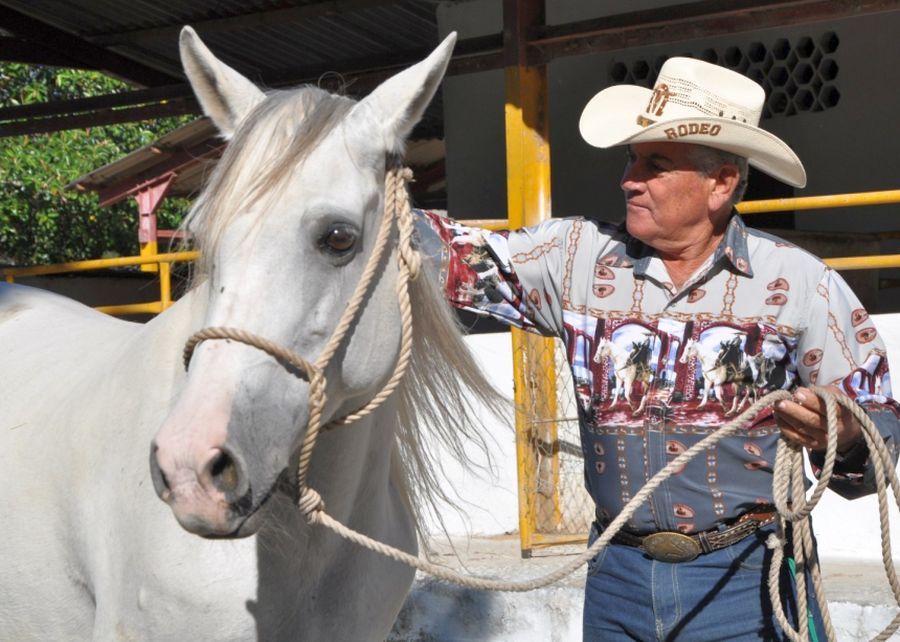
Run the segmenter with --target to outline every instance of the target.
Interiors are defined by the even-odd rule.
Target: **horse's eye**
[[[332,227],[324,234],[320,240],[320,246],[329,251],[336,254],[344,254],[353,249],[357,239],[357,234],[351,227],[343,225],[337,225]]]

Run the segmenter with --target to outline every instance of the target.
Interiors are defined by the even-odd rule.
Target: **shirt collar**
[[[749,248],[747,242],[747,230],[739,214],[733,211],[723,237],[715,251],[710,266],[715,265],[724,258],[736,271],[749,277],[754,276],[750,264]],[[624,221],[620,228],[625,235],[626,252],[634,261],[634,276],[645,276],[653,258],[657,256],[654,249],[628,234],[626,230]]]

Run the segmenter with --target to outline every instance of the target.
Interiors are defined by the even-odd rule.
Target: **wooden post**
[[[174,173],[168,172],[133,195],[137,202],[139,211],[139,219],[138,234],[141,256],[152,256],[158,254],[157,227],[156,210],[168,191],[175,177]],[[154,272],[158,271],[158,264],[151,264],[140,265],[142,271]]]

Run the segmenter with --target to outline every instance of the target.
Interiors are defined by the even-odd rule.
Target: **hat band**
[[[654,120],[642,115],[638,115],[636,121],[638,125],[645,128],[655,123],[658,122]]]

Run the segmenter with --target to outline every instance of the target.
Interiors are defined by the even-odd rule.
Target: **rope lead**
[[[393,375],[383,389],[359,411],[325,425],[325,429],[349,423],[374,411],[394,390],[408,369],[412,348],[412,316],[409,295],[409,282],[418,276],[422,258],[412,245],[413,222],[406,188],[413,175],[409,169],[393,165],[386,174],[385,211],[373,251],[356,288],[326,347],[314,365],[287,349],[246,331],[233,328],[206,328],[189,337],[183,352],[186,369],[197,344],[210,339],[234,340],[267,352],[291,373],[310,382],[308,423],[298,462],[297,475],[299,493],[298,508],[310,524],[322,524],[344,538],[445,581],[483,590],[525,592],[548,586],[568,576],[599,553],[660,484],[694,458],[727,437],[734,435],[767,407],[792,395],[780,389],[759,399],[741,415],[679,455],[643,485],[590,548],[552,572],[529,581],[511,582],[467,576],[380,543],[339,523],[326,513],[323,498],[305,482],[321,423],[325,399],[324,372],[360,309],[386,250],[395,219],[398,227],[399,263],[397,290],[402,329],[400,354]],[[858,404],[844,396],[836,396],[824,388],[813,386],[811,390],[825,401],[829,430],[825,461],[819,479],[809,499],[805,495],[802,448],[779,440],[773,476],[773,495],[778,512],[778,532],[767,539],[766,545],[774,551],[767,586],[776,617],[793,642],[804,642],[812,632],[807,617],[799,617],[799,630],[793,630],[784,613],[779,593],[779,570],[784,560],[786,522],[792,522],[797,573],[798,614],[807,612],[805,567],[809,569],[829,641],[835,637],[827,607],[808,518],[831,479],[836,455],[837,404],[848,408],[861,425],[875,469],[882,531],[882,554],[887,578],[899,607],[900,584],[893,566],[885,485],[890,484],[896,503],[900,507],[900,486],[891,456],[875,426]],[[900,627],[900,612],[874,640],[885,640]]]

